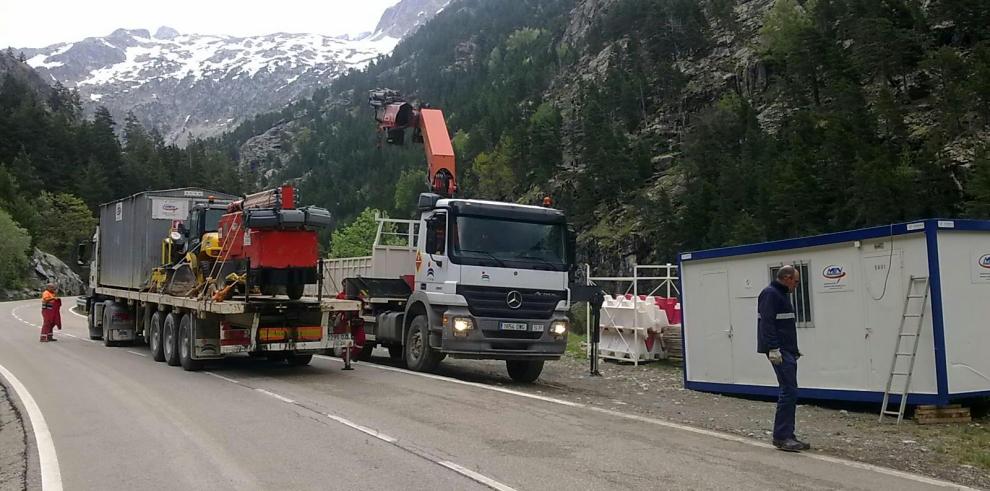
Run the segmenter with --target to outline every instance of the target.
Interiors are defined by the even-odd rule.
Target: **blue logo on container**
[[[984,268],[990,269],[990,254],[986,254],[982,256],[981,256],[978,261],[979,265]]]
[[[823,269],[822,275],[823,273],[824,278],[838,281],[842,278],[846,276],[846,272],[845,272],[843,267],[838,265],[829,265]]]

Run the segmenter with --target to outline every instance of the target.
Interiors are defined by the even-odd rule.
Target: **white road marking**
[[[449,461],[439,461],[438,464],[454,471],[491,488],[500,491],[516,491],[515,489],[471,470]]]
[[[76,307],[72,307],[68,309],[70,313],[77,316],[88,320],[88,316],[83,314],[81,314],[75,311]]]
[[[26,388],[13,374],[0,364],[0,376],[6,379],[27,411],[38,450],[43,491],[62,491],[62,483],[59,465],[53,439],[43,415],[38,405]]]
[[[394,445],[398,440],[395,438],[381,432],[358,424],[341,417],[331,414],[326,414],[327,417],[337,422],[362,432],[376,438]]]
[[[259,388],[255,388],[254,390],[267,395],[274,398],[286,403],[293,404],[295,403],[295,401],[275,393]]]
[[[126,350],[126,352],[131,354],[143,357],[147,357],[147,354],[129,350]]]
[[[241,384],[239,381],[208,371],[203,371],[204,374],[215,377],[228,382],[240,385]]]
[[[427,378],[463,385],[480,388],[487,390],[519,396],[572,407],[584,407],[583,404],[517,391],[501,387],[492,386],[474,382],[470,382],[433,374],[418,372],[414,372],[409,370],[382,365],[366,363],[361,366],[370,366],[382,370],[410,374]],[[343,363],[341,359],[324,355],[315,355],[315,357],[322,358],[338,362]]]
[[[323,414],[332,420],[411,453],[439,465],[449,469],[477,482],[499,491],[515,491],[514,489],[479,473],[463,467],[452,462],[439,460],[428,455],[421,450],[404,446],[398,442],[398,439],[374,429],[359,424],[342,417],[328,413]],[[276,393],[260,388],[253,388],[253,390],[287,403],[312,411],[312,409],[293,400]],[[251,388],[237,381],[205,370],[204,373],[229,382]]]
[[[585,409],[617,417],[693,433],[765,449],[775,449],[771,445],[745,437],[676,423],[669,421],[606,409],[579,403],[478,383],[464,381],[448,377],[371,363],[364,363],[360,366],[368,366],[381,370],[395,372],[498,392],[565,406]],[[934,486],[964,490],[974,489],[959,484],[880,466],[814,453],[801,452],[795,456],[843,465],[853,468],[870,471]],[[342,359],[317,354],[316,357],[343,363]]]

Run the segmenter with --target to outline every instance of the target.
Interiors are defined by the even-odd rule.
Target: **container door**
[[[697,308],[697,320],[692,319],[686,327],[696,332],[690,339],[698,345],[690,347],[689,359],[692,381],[727,383],[733,382],[732,327],[731,321],[728,276],[725,271],[702,273],[701,289],[704,293],[703,304]]]
[[[889,373],[905,298],[902,250],[884,252],[870,251],[862,255],[866,310],[866,326],[864,334],[867,366],[867,382],[869,390],[883,390]]]

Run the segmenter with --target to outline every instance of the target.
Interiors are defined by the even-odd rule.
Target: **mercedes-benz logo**
[[[507,305],[512,309],[519,309],[522,305],[522,296],[520,292],[516,291],[511,291],[507,294],[506,301]]]

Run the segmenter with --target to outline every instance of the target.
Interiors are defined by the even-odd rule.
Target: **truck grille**
[[[558,303],[566,298],[566,291],[540,290],[458,285],[457,293],[465,298],[472,315],[480,317],[490,317],[512,319],[546,319],[550,317]],[[520,307],[514,309],[509,307],[508,300],[510,292],[519,292]]]

